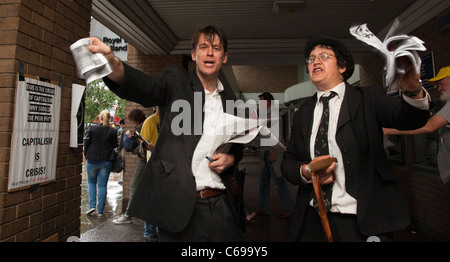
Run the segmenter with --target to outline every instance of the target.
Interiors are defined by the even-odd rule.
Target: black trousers
[[[370,236],[366,236],[361,233],[358,227],[356,215],[350,214],[345,214],[329,212],[328,214],[328,218],[333,239],[336,242],[367,242]],[[320,217],[316,209],[312,207],[308,207],[304,223],[298,241],[305,242],[326,242],[327,240],[323,230]],[[392,234],[387,234],[376,236],[381,241],[392,241]]]
[[[161,242],[239,242],[244,240],[242,231],[240,229],[233,215],[227,196],[225,194],[205,199],[198,198],[194,210],[193,214],[186,228],[181,233],[175,233],[159,228]]]

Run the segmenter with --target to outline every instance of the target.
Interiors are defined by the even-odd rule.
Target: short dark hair
[[[205,27],[194,32],[191,41],[192,46],[192,50],[195,50],[198,44],[199,39],[201,34],[204,34],[208,40],[211,44],[214,42],[214,38],[216,34],[218,35],[220,42],[224,49],[224,52],[227,52],[227,38],[225,33],[222,28],[217,25],[210,25]]]
[[[119,121],[119,126],[121,124],[125,125],[125,119],[123,118],[122,117]]]
[[[142,123],[144,122],[146,118],[145,115],[142,110],[138,109],[132,109],[128,114],[128,118],[132,121],[139,122],[137,123]]]
[[[272,94],[268,92],[265,92],[261,94],[257,97],[264,99],[262,100],[273,101],[274,99],[274,98]]]

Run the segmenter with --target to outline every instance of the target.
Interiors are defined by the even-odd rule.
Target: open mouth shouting
[[[313,73],[319,73],[325,70],[322,69],[324,68],[319,67],[315,67],[313,70]]]
[[[213,60],[205,60],[203,63],[206,68],[213,68],[215,64],[215,61]]]

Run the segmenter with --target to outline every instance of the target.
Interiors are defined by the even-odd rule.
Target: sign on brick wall
[[[56,85],[20,76],[18,80],[16,96],[13,135],[11,143],[10,168],[9,172],[8,191],[18,190],[23,188],[27,188],[32,185],[52,181],[56,179],[56,169],[58,142],[60,119],[61,95],[61,88]]]

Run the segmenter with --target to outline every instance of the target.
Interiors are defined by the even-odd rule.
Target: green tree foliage
[[[96,80],[90,83],[89,83],[86,89],[85,108],[85,123],[91,123],[97,120],[96,118],[102,110],[109,110],[115,106],[117,106],[116,117],[123,118],[125,115],[124,106],[125,108],[125,100],[120,98],[108,89],[102,80]],[[114,112],[114,110],[111,111]]]

